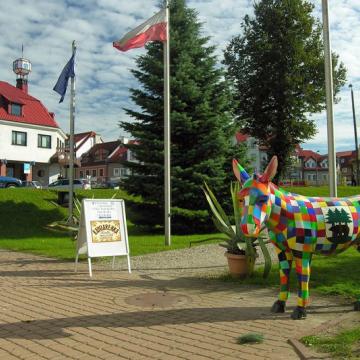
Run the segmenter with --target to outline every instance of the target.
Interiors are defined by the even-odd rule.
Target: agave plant
[[[78,229],[79,231],[81,212],[81,201],[77,198],[74,195],[73,200],[73,212],[71,220],[69,217],[68,217],[62,220],[53,222],[53,223],[47,225],[48,228],[60,231],[64,231],[73,232],[74,234],[74,238],[76,241]],[[110,198],[112,199],[116,197],[117,193],[116,193]]]
[[[59,221],[56,221],[47,225],[47,227],[55,230],[64,231],[68,231],[76,233],[78,231],[80,222],[81,210],[81,203],[79,199],[77,199],[74,195],[73,200],[73,212],[71,220],[69,217]],[[74,239],[76,239],[76,235],[75,234]]]
[[[234,254],[242,254],[246,256],[248,265],[249,274],[251,275],[254,269],[255,261],[259,247],[262,252],[265,260],[263,276],[265,278],[269,275],[272,263],[270,254],[266,245],[269,242],[266,240],[266,236],[263,232],[256,238],[250,238],[245,236],[242,231],[240,226],[241,214],[241,207],[237,195],[240,190],[240,184],[237,182],[232,183],[230,188],[233,208],[233,215],[235,224],[231,223],[229,216],[227,216],[214,194],[206,183],[205,184],[204,192],[212,213],[212,219],[217,230],[226,235],[225,243],[219,245],[227,249],[227,252]]]

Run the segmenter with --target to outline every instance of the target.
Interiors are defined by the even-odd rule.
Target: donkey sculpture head
[[[310,264],[313,253],[321,253],[327,255],[341,252],[352,246],[360,247],[360,196],[353,196],[349,198],[333,198],[307,197],[283,191],[271,182],[277,170],[278,163],[277,158],[273,157],[262,175],[256,174],[251,177],[234,159],[233,168],[235,175],[242,185],[239,196],[242,208],[241,228],[245,236],[257,236],[263,227],[267,227],[270,239],[274,245],[279,259],[280,283],[280,290],[279,297],[272,307],[272,312],[284,312],[289,293],[289,277],[293,261],[295,261],[298,278],[298,305],[292,314],[292,319],[300,319],[306,317],[306,307],[309,297]],[[355,310],[360,310],[360,298],[355,304]]]
[[[234,174],[243,185],[238,197],[243,204],[243,211],[241,221],[242,232],[247,236],[257,237],[264,224],[268,221],[271,211],[271,205],[270,196],[271,192],[270,185],[270,181],[275,175],[277,170],[278,162],[276,157],[273,157],[269,164],[262,175],[255,174],[251,178],[244,169],[234,158],[233,163]]]

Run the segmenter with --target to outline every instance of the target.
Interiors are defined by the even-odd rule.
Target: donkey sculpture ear
[[[250,178],[250,177],[245,170],[238,162],[236,159],[233,159],[232,165],[233,167],[233,171],[236,177],[240,183],[243,183]]]
[[[275,175],[277,171],[278,163],[277,156],[273,156],[271,160],[265,170],[263,174],[259,180],[262,182],[269,182]]]

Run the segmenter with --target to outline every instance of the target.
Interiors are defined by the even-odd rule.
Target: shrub
[[[192,210],[175,207],[171,208],[172,217],[171,218],[171,229],[173,234],[205,233],[214,231],[214,227],[207,211],[205,210]],[[130,221],[136,225],[155,228],[164,226],[164,209],[154,203],[133,201],[134,200],[126,200],[127,216]],[[160,223],[159,219],[163,221]]]

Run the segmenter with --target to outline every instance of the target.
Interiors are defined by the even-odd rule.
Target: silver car
[[[22,186],[27,188],[31,188],[42,189],[42,184],[38,181],[22,181]]]
[[[69,190],[69,179],[60,179],[48,185],[49,188],[54,189],[58,189]],[[88,180],[84,179],[74,179],[73,185],[74,183],[74,189],[91,189],[91,186]]]

